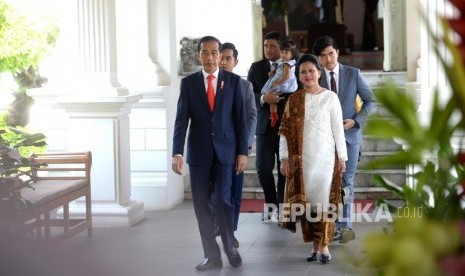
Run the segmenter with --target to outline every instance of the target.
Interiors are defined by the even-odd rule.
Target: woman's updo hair
[[[322,68],[321,67],[319,63],[318,59],[315,55],[311,54],[304,54],[298,59],[297,64],[297,72],[299,72],[300,68],[300,66],[302,63],[309,62],[313,63],[317,69],[321,71]]]

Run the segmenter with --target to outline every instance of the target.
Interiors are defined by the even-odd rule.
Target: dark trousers
[[[216,214],[221,233],[222,242],[225,250],[229,251],[233,248],[232,244],[233,234],[233,223],[234,209],[231,198],[232,179],[231,175],[233,175],[234,165],[222,165],[215,161],[211,167],[189,165],[190,171],[191,186],[194,209],[197,220],[205,258],[221,258],[221,253],[214,234],[214,215]],[[216,202],[215,206],[212,204]]]
[[[273,133],[269,133],[264,135],[256,135],[256,166],[260,184],[264,192],[265,199],[265,203],[274,204],[279,208],[279,204],[283,203],[285,183],[285,178],[279,171],[280,166],[279,151],[279,135]],[[273,174],[273,170],[276,166],[278,172],[277,191],[276,188],[275,178]]]
[[[234,209],[234,218],[233,216],[234,222],[233,220],[234,231],[236,231],[237,230],[238,222],[240,211],[242,195],[244,173],[242,173],[238,175],[234,174],[233,181],[232,194],[232,198]]]
[[[236,231],[238,227],[238,221],[240,213],[241,202],[242,196],[243,181],[244,177],[244,173],[242,173],[238,175],[237,176],[234,170],[233,176],[231,192],[231,198],[234,209],[233,222],[233,227],[234,231]],[[218,218],[218,217],[215,213],[215,224],[214,222],[215,228],[219,227]],[[215,206],[216,202],[216,198],[213,198],[213,206]]]

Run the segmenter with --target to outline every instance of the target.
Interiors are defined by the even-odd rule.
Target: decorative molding
[[[180,62],[178,71],[180,76],[186,76],[201,69],[201,64],[198,58],[198,53],[197,49],[200,38],[183,37],[180,41],[181,48],[180,51]]]

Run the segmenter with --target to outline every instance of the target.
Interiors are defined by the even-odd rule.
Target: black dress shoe
[[[313,253],[309,256],[306,258],[307,262],[312,262],[317,261],[318,258],[317,253],[318,252],[315,252]]]
[[[230,252],[226,252],[228,259],[229,262],[232,267],[237,268],[241,266],[242,264],[242,260],[240,255],[238,251],[233,247]]]
[[[331,259],[331,255],[330,254],[326,255],[327,254],[321,254],[320,258],[320,262],[323,264],[327,264]]]
[[[234,248],[238,248],[239,247],[239,243],[237,239],[234,237],[233,238],[233,246]]]
[[[261,216],[260,220],[264,223],[270,222],[271,218],[268,214],[266,214],[262,213]]]
[[[211,259],[207,258],[200,264],[196,266],[196,270],[199,271],[205,271],[222,268],[222,262],[221,258],[219,258]]]

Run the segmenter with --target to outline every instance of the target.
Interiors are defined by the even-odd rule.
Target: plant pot
[[[23,186],[23,182],[18,178],[14,177],[12,178],[5,178],[0,180],[0,206],[1,210],[0,213],[0,218],[5,219],[12,218],[16,213],[18,207],[23,206],[21,199],[21,189]]]

